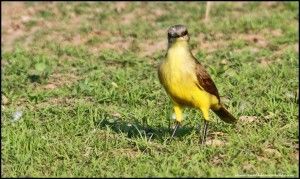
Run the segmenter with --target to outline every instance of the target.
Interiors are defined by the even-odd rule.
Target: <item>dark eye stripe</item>
[[[188,34],[188,32],[186,31],[184,31],[180,34],[175,34],[177,33],[174,34],[168,33],[168,37],[171,38],[176,38],[184,36]]]
[[[181,33],[181,36],[187,35],[187,31],[185,31]]]
[[[176,38],[181,37],[177,34],[168,34],[169,37]]]

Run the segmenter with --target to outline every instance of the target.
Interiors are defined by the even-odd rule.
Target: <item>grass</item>
[[[2,93],[9,101],[1,104],[2,126],[2,156],[1,161],[3,177],[140,177],[190,177],[283,176],[299,177],[298,103],[298,64],[299,53],[296,47],[299,39],[298,26],[299,3],[295,2],[261,3],[216,3],[212,6],[210,23],[204,24],[205,4],[200,2],[139,2],[117,3],[112,2],[76,3],[36,3],[28,2],[23,4],[24,14],[31,8],[30,21],[23,22],[18,15],[13,20],[26,30],[14,40],[10,51],[3,43],[2,60]],[[194,54],[208,70],[216,84],[224,102],[230,111],[236,116],[241,118],[236,126],[231,126],[221,121],[211,112],[212,122],[209,127],[209,140],[221,142],[217,145],[198,146],[198,126],[203,124],[202,114],[194,109],[185,109],[185,121],[173,141],[169,143],[169,120],[172,114],[172,105],[158,80],[156,68],[164,56],[166,46],[156,47],[157,43],[166,41],[166,32],[169,26],[180,23],[187,24],[191,37],[191,46]],[[16,111],[22,111],[21,119],[12,120]],[[5,27],[3,34],[7,36],[11,35]],[[6,2],[4,9],[10,7],[12,3]],[[147,51],[155,51],[150,55],[142,55]]]

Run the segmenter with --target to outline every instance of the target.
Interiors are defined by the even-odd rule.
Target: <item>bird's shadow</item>
[[[128,138],[137,138],[144,137],[146,136],[151,138],[152,139],[163,141],[171,137],[172,131],[173,133],[173,129],[168,126],[150,126],[147,124],[143,124],[137,120],[135,120],[132,122],[128,122],[127,120],[118,118],[105,118],[96,122],[96,124],[99,128],[104,129],[108,127],[112,130],[117,133],[121,133],[125,134]],[[181,138],[185,136],[190,135],[195,129],[195,127],[187,126],[188,125],[184,125],[179,127],[176,131],[175,138]]]

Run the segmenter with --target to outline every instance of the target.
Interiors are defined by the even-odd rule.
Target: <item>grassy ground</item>
[[[1,175],[5,177],[28,176],[39,177],[69,176],[102,177],[142,177],[151,176],[162,177],[189,176],[208,177],[257,175],[262,176],[299,176],[298,90],[299,86],[298,75],[299,66],[298,59],[298,31],[299,9],[297,2],[281,3],[216,3],[212,6],[209,23],[204,23],[205,3],[197,2],[150,2],[146,3],[138,2],[60,3],[2,2],[2,54],[1,58],[2,80],[1,126],[2,130],[2,142]],[[209,128],[208,145],[198,146],[198,126],[203,124],[201,112],[193,109],[186,109],[184,123],[178,132],[174,141],[168,144],[169,132],[169,121],[172,111],[169,99],[159,83],[156,68],[166,52],[166,32],[169,26],[180,23],[185,24],[188,28],[191,35],[191,47],[194,54],[207,68],[218,88],[224,102],[232,113],[240,119],[236,126],[231,126],[221,121],[211,112],[213,120]],[[21,118],[15,115],[21,112]]]

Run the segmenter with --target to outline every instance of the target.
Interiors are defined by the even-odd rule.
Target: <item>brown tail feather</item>
[[[234,116],[227,111],[225,107],[221,106],[222,107],[217,110],[213,110],[215,114],[217,114],[219,118],[226,122],[229,123],[235,123],[237,120]]]

